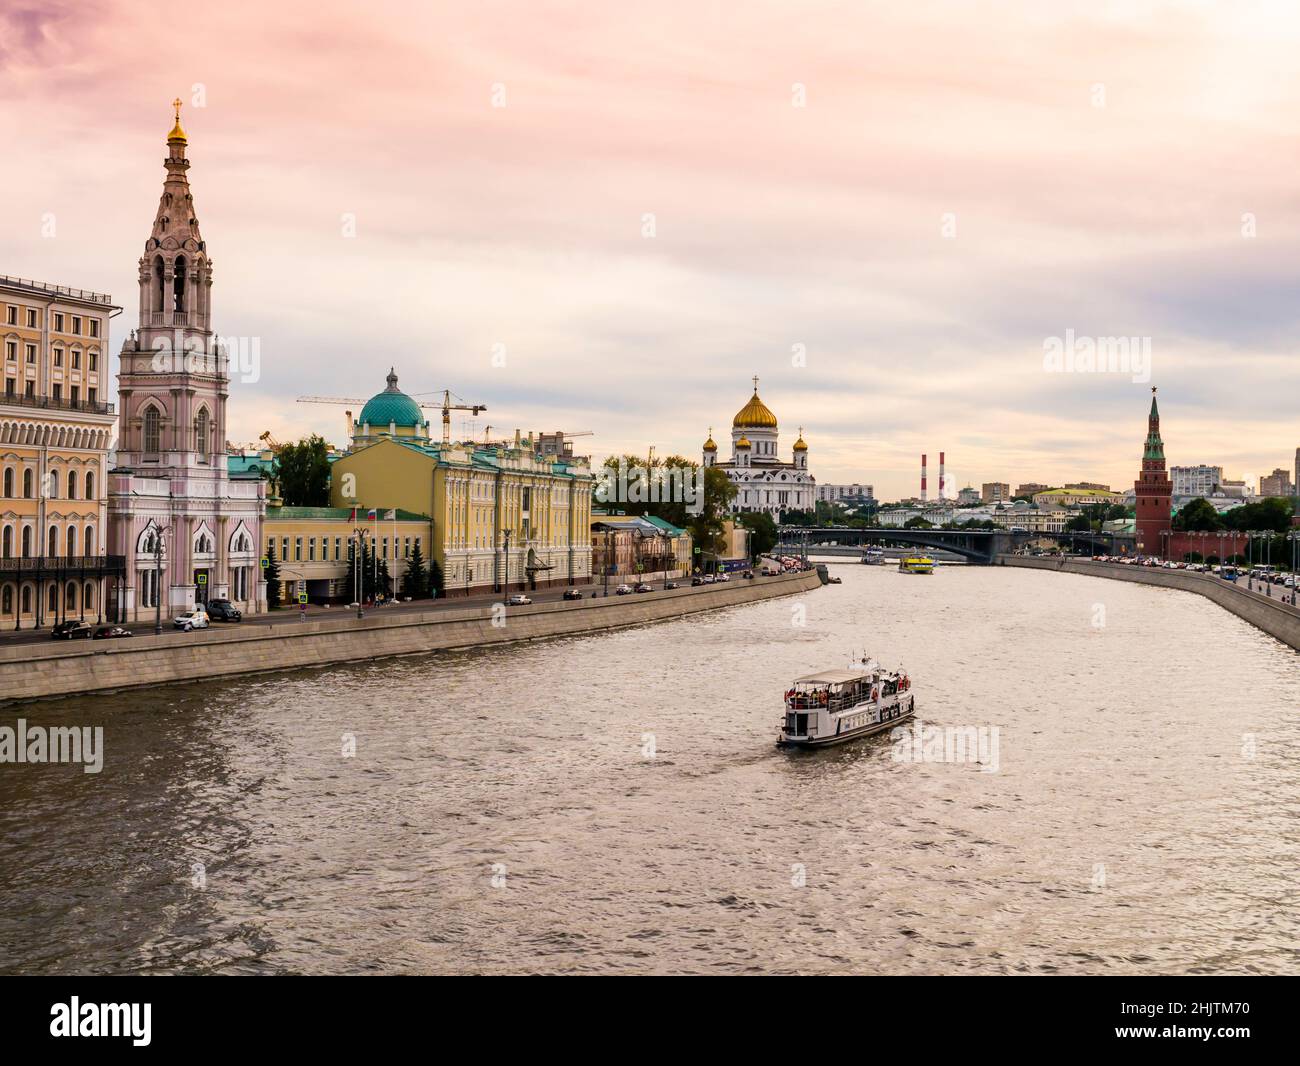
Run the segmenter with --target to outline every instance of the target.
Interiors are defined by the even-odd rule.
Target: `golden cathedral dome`
[[[710,429],[708,438],[703,446],[703,450],[708,451],[717,451],[717,445],[712,436],[711,426]]]
[[[743,435],[736,441],[736,448],[751,448],[751,442]]]
[[[794,443],[793,448],[794,451],[808,451],[808,446],[802,436],[802,429],[801,431],[798,440]]]
[[[760,399],[757,392],[757,376],[754,380],[754,392],[747,404],[736,414],[733,420],[733,428],[753,428],[774,429],[778,427],[778,422],[776,416]]]

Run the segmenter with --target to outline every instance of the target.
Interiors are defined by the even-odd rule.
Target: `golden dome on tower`
[[[703,446],[703,450],[708,451],[717,451],[717,445],[712,436],[711,426],[710,429],[708,438]]]
[[[751,448],[751,442],[743,435],[736,441],[736,448]]]
[[[187,137],[181,125],[180,117],[181,101],[177,97],[173,102],[173,106],[175,110],[175,121],[174,126],[167,138],[168,141],[176,141],[187,142]]]
[[[793,446],[793,451],[808,451],[808,446],[802,436],[802,429],[801,427],[799,437]]]
[[[774,429],[778,427],[778,422],[776,416],[760,399],[757,392],[758,377],[754,377],[754,392],[747,404],[736,414],[733,420],[733,428],[751,428]]]

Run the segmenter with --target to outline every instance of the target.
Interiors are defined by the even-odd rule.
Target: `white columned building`
[[[731,508],[737,512],[766,512],[778,518],[784,511],[812,511],[815,507],[816,481],[808,471],[808,446],[803,439],[802,428],[793,446],[791,461],[785,462],[779,456],[779,427],[777,418],[758,396],[758,378],[754,377],[754,390],[749,402],[734,416],[732,430],[732,454],[729,461],[718,462],[718,450],[711,431],[703,447],[702,463],[705,467],[718,466],[738,488]]]
[[[160,605],[165,616],[214,599],[229,599],[246,614],[266,611],[266,591],[260,568],[261,523],[265,513],[265,483],[229,479],[225,444],[229,377],[227,351],[211,327],[212,266],[200,231],[187,176],[186,139],[176,102],[176,122],[167,139],[166,176],[153,227],[138,265],[139,324],[121,348],[117,461],[108,478],[110,552],[126,558],[125,612],[129,619],[149,619]]]

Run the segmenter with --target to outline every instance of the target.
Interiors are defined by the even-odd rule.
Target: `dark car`
[[[704,580],[701,576],[696,576],[692,578],[691,583],[692,587],[696,587],[705,584]]]
[[[579,600],[583,599],[582,593],[576,589],[570,588],[564,590],[562,598],[564,600]]]
[[[664,590],[668,590],[677,589],[679,586],[677,582],[673,581],[668,581],[663,586]]]
[[[102,626],[95,630],[92,638],[97,640],[102,639],[129,638],[133,636],[132,632],[119,625],[114,625],[110,626]]]
[[[90,638],[94,628],[88,623],[81,620],[68,620],[54,626],[50,636],[54,639]]]
[[[226,622],[240,622],[243,614],[228,600],[214,600],[207,603],[207,612],[210,620],[215,622],[219,621]]]

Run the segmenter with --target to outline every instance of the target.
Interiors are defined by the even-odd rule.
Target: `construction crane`
[[[442,443],[450,444],[450,411],[455,410],[469,411],[475,416],[487,410],[487,406],[482,404],[451,403],[453,394],[448,390],[441,390],[442,402],[438,403],[414,400],[420,408],[440,410],[442,425]],[[357,398],[314,396],[299,396],[296,402],[321,404],[354,405],[364,405],[368,400]],[[421,393],[415,395],[436,395],[436,393]],[[349,417],[349,433],[351,433],[351,426]]]
[[[268,430],[259,435],[258,439],[266,444],[273,452],[277,453],[285,446],[274,438]]]

